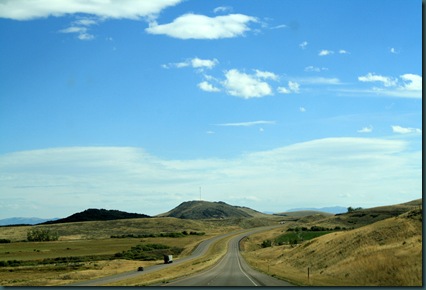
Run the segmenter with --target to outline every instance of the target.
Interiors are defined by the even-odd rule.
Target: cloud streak
[[[229,123],[217,124],[217,126],[226,126],[241,127],[246,127],[258,125],[271,124],[276,124],[276,121],[265,121],[261,120],[261,121],[241,122],[237,123]]]
[[[179,4],[183,0],[164,0],[160,1],[154,0],[137,1],[129,0],[112,0],[106,1],[88,0],[84,1],[74,0],[61,1],[51,0],[16,0],[12,1],[2,1],[0,4],[0,18],[5,18],[17,20],[29,20],[54,16],[59,17],[67,15],[79,13],[93,15],[105,19],[128,19],[137,20],[144,17],[152,17],[157,15],[163,10],[169,7]]]
[[[21,200],[19,209],[29,215],[39,215],[40,211],[47,212],[54,216],[63,216],[91,207],[101,207],[153,214],[164,212],[184,201],[196,199],[201,185],[206,199],[216,201],[221,200],[231,203],[246,196],[262,196],[261,200],[245,204],[259,210],[278,211],[291,206],[288,201],[295,205],[311,206],[313,201],[318,202],[318,196],[322,196],[320,205],[342,201],[342,192],[353,197],[343,201],[366,207],[377,201],[389,200],[389,196],[397,196],[405,200],[418,198],[422,191],[422,173],[421,152],[409,152],[407,141],[359,138],[327,138],[298,143],[266,151],[254,152],[227,159],[208,158],[189,160],[172,160],[156,157],[140,148],[126,147],[72,147],[18,152],[0,155],[0,191],[4,193],[0,206],[2,217],[15,215],[17,200]],[[247,126],[272,123],[272,121],[233,123],[237,126]],[[402,191],[411,193],[401,197]]]

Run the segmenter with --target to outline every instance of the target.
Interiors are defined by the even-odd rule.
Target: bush
[[[176,255],[181,253],[183,249],[175,247],[170,247],[166,245],[160,244],[146,244],[142,245],[138,245],[133,247],[129,250],[114,254],[114,258],[120,258],[130,260],[145,260],[145,261],[162,259],[164,254],[171,254]]]
[[[53,233],[48,229],[34,229],[27,232],[27,240],[30,241],[55,241],[59,239],[59,235],[57,233]]]
[[[0,239],[0,243],[11,243],[11,240],[7,239]]]
[[[271,247],[272,245],[272,241],[270,240],[264,240],[261,245],[262,248]]]

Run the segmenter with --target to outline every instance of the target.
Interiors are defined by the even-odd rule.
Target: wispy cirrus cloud
[[[364,127],[356,132],[360,133],[371,133],[373,130],[373,126],[369,125],[371,126],[365,127]]]
[[[329,69],[325,67],[324,67],[306,66],[308,67],[305,67],[304,71],[309,72],[317,72],[326,71]]]
[[[267,121],[262,120],[258,121],[242,122],[233,123],[229,123],[215,124],[218,126],[223,126],[240,127],[246,127],[258,125],[272,124],[276,124],[276,121]]]
[[[241,14],[232,14],[221,16],[211,17],[198,14],[189,13],[178,17],[170,23],[166,24],[159,24],[154,21],[150,23],[149,27],[144,30],[148,33],[159,35],[166,35],[170,37],[181,39],[212,39],[231,38],[243,36],[247,32],[251,30],[248,24],[258,22],[256,18],[254,17]]]
[[[13,216],[17,209],[13,207],[21,199],[20,207],[29,215],[38,215],[43,211],[55,216],[65,216],[90,207],[118,209],[133,212],[140,212],[153,215],[168,211],[182,202],[198,198],[199,185],[212,201],[224,201],[230,203],[239,198],[255,195],[261,192],[265,198],[244,205],[259,210],[277,210],[288,205],[287,201],[299,192],[297,203],[307,205],[319,201],[313,197],[321,196],[324,204],[341,200],[342,191],[352,198],[343,202],[369,207],[371,202],[389,200],[389,196],[397,196],[404,201],[419,198],[422,192],[422,151],[408,151],[409,141],[366,138],[327,138],[298,143],[269,150],[248,153],[228,158],[208,158],[188,160],[172,160],[155,156],[140,148],[130,147],[85,147],[57,148],[0,154],[0,191],[9,193],[3,196],[0,205],[2,217]],[[402,197],[400,192],[409,192]]]
[[[287,88],[283,86],[279,86],[277,89],[278,92],[282,94],[289,94],[294,93],[298,94],[300,91],[300,84],[297,82],[293,81],[289,81],[288,84],[288,88]]]
[[[198,69],[205,69],[203,68],[211,69],[216,66],[219,62],[217,59],[201,59],[197,57],[194,58],[185,60],[186,61],[174,63],[163,64],[162,67],[167,69],[170,68],[179,68],[190,67]]]
[[[234,9],[230,6],[221,6],[217,7],[212,11],[217,14],[218,13],[225,13],[230,12]]]
[[[369,83],[378,83],[383,85],[380,87],[375,86],[368,90],[360,90],[357,92],[393,97],[418,98],[422,98],[422,76],[415,74],[411,74],[411,73],[400,75],[399,78],[395,77],[379,75],[374,73],[369,73],[363,76],[359,76],[358,79],[360,82]]]
[[[299,44],[299,47],[302,49],[306,49],[308,45],[308,42],[307,41],[303,41],[303,42]]]
[[[331,55],[335,53],[333,50],[329,50],[325,49],[320,51],[319,51],[318,55],[320,56],[324,56]],[[350,52],[344,49],[340,49],[336,52],[339,54],[350,54]]]
[[[394,125],[392,126],[391,127],[393,132],[396,133],[403,134],[418,133],[422,133],[422,130],[418,128],[404,127],[398,125]]]
[[[0,18],[5,18],[17,20],[30,20],[39,18],[54,17],[58,17],[75,14],[85,14],[95,16],[104,19],[127,19],[138,20],[145,17],[155,17],[163,10],[169,7],[179,4],[183,0],[164,0],[160,1],[154,0],[137,1],[129,0],[111,0],[107,1],[89,0],[84,1],[76,0],[59,1],[53,0],[16,0],[12,1],[2,1],[0,4]]]
[[[296,78],[297,81],[303,84],[320,85],[337,85],[342,84],[339,78],[333,77],[329,78],[323,77],[306,77],[304,78]]]
[[[389,87],[396,86],[397,82],[397,79],[391,77],[379,75],[373,73],[369,73],[361,77],[360,75],[358,78],[358,80],[362,82],[381,82],[385,87]]]

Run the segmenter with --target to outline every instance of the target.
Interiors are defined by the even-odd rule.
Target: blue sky
[[[368,207],[406,202],[421,197],[422,164],[422,2],[413,0],[353,0],[289,1],[273,0],[233,1],[157,0],[131,1],[106,1],[0,0],[0,79],[0,219],[14,216],[63,217],[90,207],[116,209],[153,215],[167,211],[184,201],[198,199],[201,186],[202,199],[252,207],[257,210],[278,212],[297,207],[350,206]]]

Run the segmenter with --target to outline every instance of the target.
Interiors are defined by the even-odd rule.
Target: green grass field
[[[274,240],[276,244],[280,245],[284,244],[301,243],[299,242],[310,240],[317,237],[330,233],[330,231],[303,231],[301,232],[289,232],[279,236]]]

